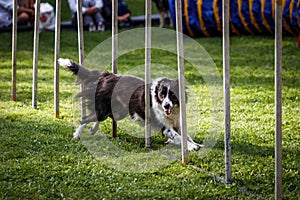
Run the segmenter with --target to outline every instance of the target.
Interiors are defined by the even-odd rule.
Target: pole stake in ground
[[[182,158],[182,163],[187,163],[188,161],[188,157],[187,138],[186,117],[186,107],[185,90],[184,69],[184,60],[183,43],[182,22],[182,7],[181,0],[176,0],[176,29],[177,51],[178,73],[179,86],[180,118],[180,130],[182,138],[181,144]]]
[[[17,43],[17,0],[14,0],[13,3],[13,16],[12,33],[12,101],[16,101],[16,68],[17,66],[16,61]]]
[[[38,79],[37,81],[38,75],[38,59],[39,41],[39,33],[40,15],[40,0],[36,0],[35,15],[34,31],[34,35],[33,58],[33,74],[32,93],[32,108],[36,109],[37,107],[37,85]]]
[[[78,42],[78,46],[79,64],[82,66],[84,66],[84,42],[83,27],[83,23],[82,6],[82,0],[78,0],[77,9],[77,24]],[[86,101],[84,97],[82,97],[81,102],[81,118],[83,119],[86,115]],[[84,90],[83,85],[80,85],[80,88],[81,92]]]
[[[223,0],[222,8],[223,18],[223,80],[224,102],[224,132],[225,154],[225,183],[228,184],[232,182],[232,174],[231,153],[231,149],[230,142],[231,138],[230,115],[230,56],[229,39],[230,41],[229,34],[229,1],[227,0]]]
[[[151,7],[152,1],[150,0],[146,0],[145,10],[146,10],[145,32],[145,147],[147,148],[151,148],[151,127],[150,98],[150,87],[149,87],[151,83]]]
[[[57,61],[59,57],[60,53],[60,42],[61,16],[61,2],[60,0],[56,0],[56,13],[55,32],[55,46],[54,65],[54,107],[55,117],[58,118],[59,118],[59,66]]]
[[[283,1],[279,0],[275,2],[275,119],[275,175],[275,199],[278,200],[282,199],[282,2]]]
[[[118,57],[117,59],[118,51],[118,35],[117,37],[118,31],[118,0],[113,0],[112,3],[112,73],[117,73]],[[113,137],[117,137],[117,123],[113,118],[112,127],[112,135]]]

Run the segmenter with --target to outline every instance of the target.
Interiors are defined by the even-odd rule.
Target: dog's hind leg
[[[91,113],[91,114],[83,118],[82,122],[80,124],[77,128],[73,135],[73,139],[79,139],[82,134],[83,129],[88,123],[93,122],[97,122],[97,118],[95,113]]]
[[[92,135],[96,133],[99,128],[99,120],[98,122],[97,117],[95,113],[91,113],[90,115],[86,116],[82,122],[80,123],[87,123],[94,122],[93,126],[91,127],[90,132]]]
[[[99,123],[101,122],[96,121],[98,122],[94,122],[93,126],[91,127],[90,131],[92,135],[96,133],[99,128]]]
[[[73,139],[79,139],[82,134],[83,128],[88,124],[86,123],[82,123],[84,124],[80,124],[76,129],[76,130],[73,135]]]

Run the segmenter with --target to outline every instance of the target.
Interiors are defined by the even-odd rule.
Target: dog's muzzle
[[[163,106],[165,114],[168,115],[170,115],[172,113],[172,109],[171,105],[167,103],[168,104],[166,104]]]

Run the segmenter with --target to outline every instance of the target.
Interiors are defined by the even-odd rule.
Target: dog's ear
[[[161,89],[159,82],[158,84],[157,82],[155,90],[158,94],[158,91],[162,90]]]
[[[154,90],[155,96],[154,97],[156,101],[161,103],[160,99],[159,98],[159,92],[161,92],[161,88],[159,83],[157,81],[155,88],[155,92]]]
[[[173,87],[174,85],[173,89],[174,87],[173,91],[176,96],[179,102],[179,79],[178,79],[174,80],[174,82]],[[185,85],[185,94],[186,104],[188,101],[187,86],[186,87]]]
[[[177,78],[176,80],[172,80],[171,83],[171,88],[170,88],[172,92],[176,95],[176,96],[179,101],[179,81]]]

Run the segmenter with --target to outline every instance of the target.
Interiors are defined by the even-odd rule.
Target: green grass
[[[60,72],[60,119],[54,119],[53,102],[53,78],[54,32],[41,32],[40,39],[38,89],[38,110],[31,109],[32,61],[33,32],[23,32],[18,34],[17,71],[17,102],[11,102],[11,33],[1,33],[0,60],[1,65],[0,72],[0,152],[0,199],[7,199],[151,199],[274,199],[274,41],[271,36],[243,36],[231,38],[231,105],[233,184],[225,186],[213,176],[224,176],[224,147],[222,139],[222,132],[218,133],[219,139],[207,156],[197,152],[190,152],[189,162],[195,167],[183,165],[176,161],[165,159],[170,163],[161,169],[147,171],[143,173],[123,170],[119,171],[106,163],[117,165],[130,164],[127,169],[137,167],[142,163],[133,163],[139,156],[132,158],[131,155],[151,154],[143,149],[144,142],[141,137],[135,137],[128,130],[137,129],[130,123],[126,122],[119,124],[118,139],[110,138],[110,121],[103,122],[100,128],[108,141],[123,152],[128,152],[128,160],[108,159],[104,157],[98,157],[81,141],[71,140],[77,120],[73,105],[73,97],[79,87],[74,86],[75,77],[61,68]],[[284,199],[299,199],[300,195],[300,147],[300,118],[299,114],[300,96],[300,59],[295,37],[284,37],[283,46],[283,187]],[[189,100],[188,107],[196,104],[197,108],[189,113],[198,115],[196,120],[189,115],[187,124],[193,124],[191,132],[196,141],[202,142],[208,133],[211,123],[211,103],[207,85],[186,62],[187,67],[185,76],[189,83],[188,91],[197,91],[196,102]],[[202,38],[196,39],[211,55],[221,75],[222,71],[222,55],[221,38]],[[72,31],[62,31],[61,42],[61,57],[67,57],[77,61],[77,34]],[[119,70],[123,73],[144,63],[143,50],[136,50],[119,58]],[[110,36],[111,32],[107,31],[103,33],[93,33],[85,32],[85,55],[92,51],[97,45]],[[176,66],[176,55],[160,50],[154,50],[152,56],[154,62],[170,66]],[[153,146],[159,149],[165,145],[159,133],[152,138]],[[85,140],[96,138],[101,136],[93,136]]]

